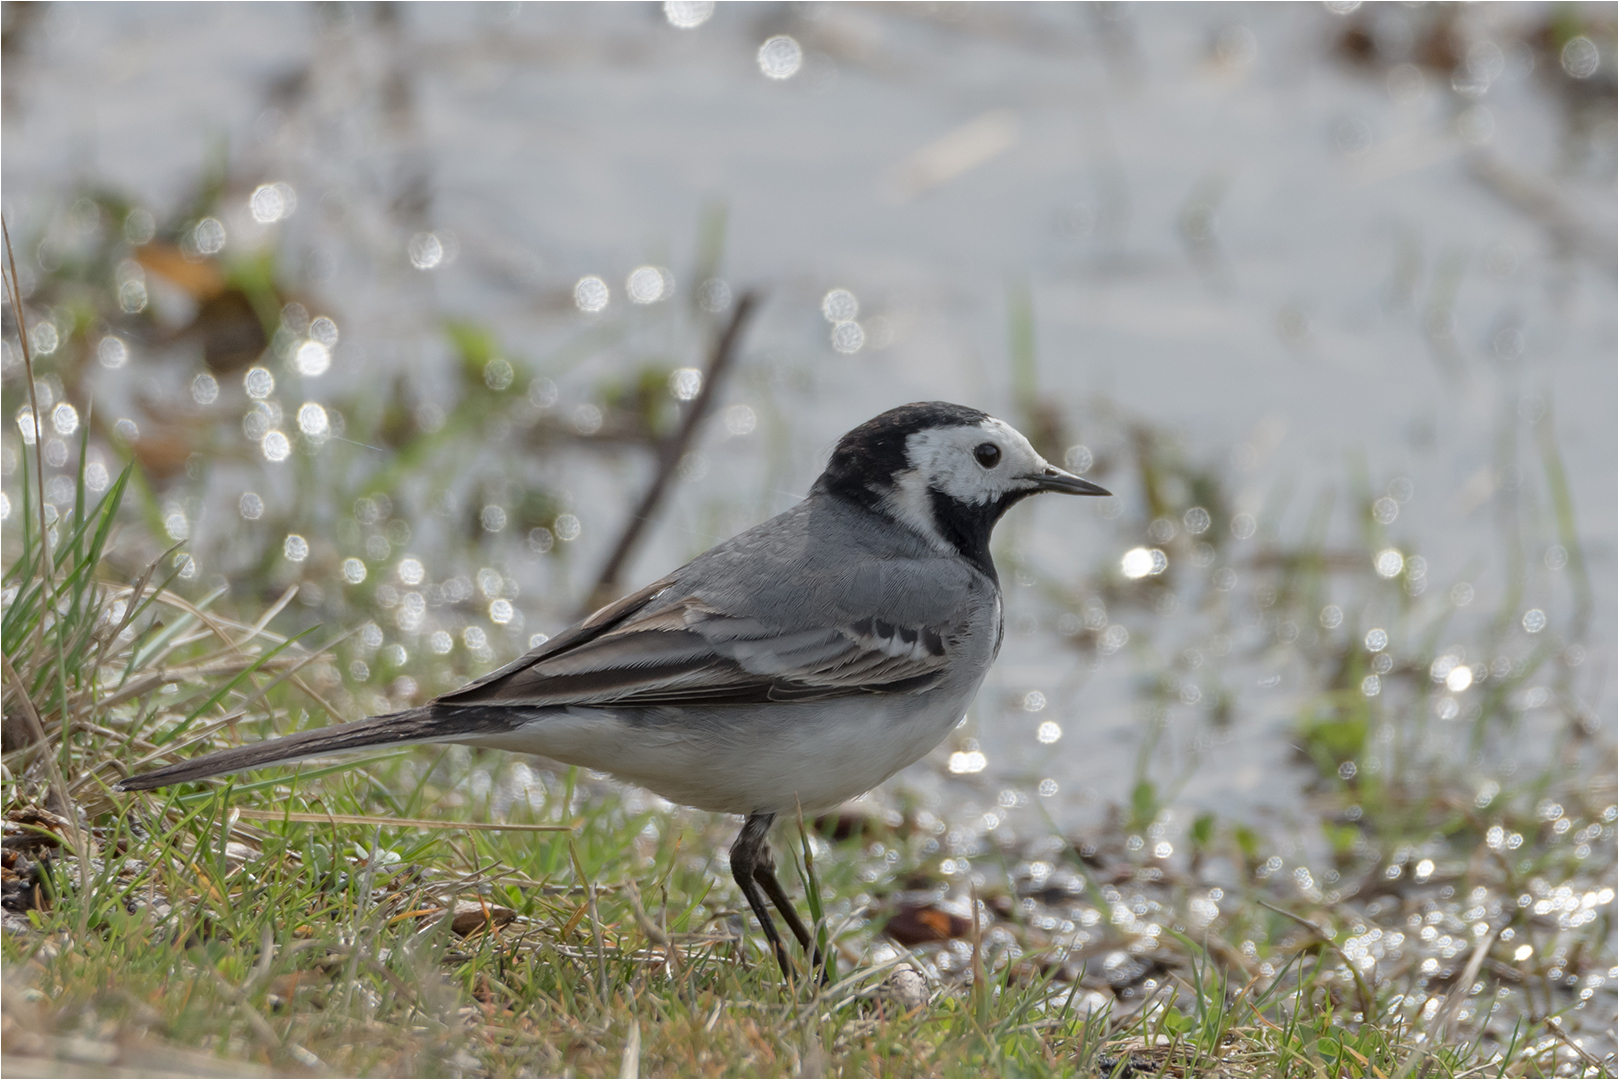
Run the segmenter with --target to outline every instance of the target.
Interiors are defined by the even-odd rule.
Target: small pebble
[[[919,1008],[927,1003],[929,996],[927,985],[924,976],[913,967],[905,966],[896,969],[884,983],[884,992],[907,1010]]]

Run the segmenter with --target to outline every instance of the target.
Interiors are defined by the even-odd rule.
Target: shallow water
[[[1341,493],[1330,537],[1353,538],[1348,478],[1362,468],[1375,495],[1402,476],[1411,482],[1391,533],[1427,560],[1435,593],[1467,580],[1475,592],[1446,635],[1465,642],[1497,608],[1511,559],[1492,511],[1515,468],[1530,491],[1540,475],[1531,422],[1552,408],[1596,608],[1573,685],[1603,731],[1614,723],[1616,382],[1611,126],[1590,163],[1570,162],[1560,105],[1509,47],[1489,91],[1471,105],[1429,76],[1422,89],[1346,68],[1325,55],[1338,18],[1318,7],[1150,6],[1100,14],[1057,6],[950,9],[724,5],[700,28],[677,31],[651,6],[406,6],[393,22],[305,8],[52,5],[7,69],[4,210],[16,236],[65,213],[64,186],[78,178],[108,179],[156,209],[177,207],[215,147],[228,144],[240,206],[256,183],[282,179],[299,192],[282,240],[343,333],[320,392],[334,395],[408,370],[434,393],[454,385],[439,323],[447,313],[487,323],[513,353],[546,358],[592,325],[568,300],[578,278],[600,274],[613,296],[598,324],[628,327],[620,345],[543,363],[569,407],[627,363],[661,355],[692,363],[693,333],[655,304],[626,319],[625,276],[639,264],[670,266],[685,297],[705,206],[728,207],[722,277],[769,293],[725,403],[752,407],[758,428],[734,437],[718,422],[625,581],[639,583],[800,496],[838,433],[887,406],[924,397],[965,401],[1017,419],[1007,331],[1017,289],[1029,289],[1041,398],[1087,418],[1112,409],[1182,434],[1188,457],[1217,465],[1234,504],[1283,537],[1298,536],[1318,491]],[[955,800],[1060,781],[1045,805],[1059,821],[1080,822],[1127,798],[1143,738],[1138,682],[1210,630],[1176,615],[1133,631],[1138,646],[1091,660],[1052,633],[1054,607],[1008,572],[1008,642],[966,729],[988,766],[956,780],[939,768],[958,741],[898,781]],[[1174,806],[1299,825],[1292,717],[1313,689],[1283,649],[1229,665],[1237,724],[1215,732],[1186,710],[1174,712],[1154,768],[1185,777]],[[1140,486],[1124,470],[1098,476],[1120,492],[1118,512],[1058,499],[1019,509],[1000,534],[1001,561],[1068,585],[1116,572],[1124,549],[1147,542]],[[563,456],[545,468],[572,493],[583,532],[568,563],[513,564],[529,630],[563,626],[646,473],[646,462]],[[1529,577],[1523,603],[1564,619],[1575,601],[1548,522],[1525,537]],[[856,295],[866,344],[851,356],[834,350],[820,302],[836,286]],[[143,384],[171,392],[181,374],[130,367],[98,378],[98,406],[118,411]],[[222,466],[198,531],[219,536],[242,527],[230,509],[249,474]],[[777,32],[803,42],[803,68],[781,82],[761,75],[755,50]],[[1509,755],[1531,769],[1546,760],[1560,718],[1531,713]],[[1476,38],[1503,40],[1539,9],[1491,5],[1468,15]],[[1504,167],[1546,188],[1526,212],[1481,181]],[[443,259],[425,272],[407,259],[413,235],[441,237]],[[239,209],[232,243],[251,243],[255,228]],[[1571,222],[1578,242],[1558,241],[1546,220]],[[1266,517],[1267,501],[1292,484],[1287,510]],[[291,471],[263,483],[294,498]],[[1043,722],[1060,723],[1057,742],[1038,741]]]

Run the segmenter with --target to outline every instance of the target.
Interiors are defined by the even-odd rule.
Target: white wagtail
[[[999,650],[1003,636],[1001,591],[988,546],[993,526],[1010,506],[1039,491],[1106,496],[1107,490],[1049,464],[1016,429],[975,409],[933,401],[894,408],[845,434],[807,497],[795,507],[709,550],[679,570],[595,612],[506,667],[421,707],[206,755],[123,780],[121,790],[143,790],[317,756],[404,743],[456,743],[528,753],[605,772],[697,809],[747,815],[729,856],[732,873],[786,973],[790,963],[765,901],[767,895],[808,953],[812,939],[777,879],[766,836],[777,814],[828,809],[870,789],[932,750],[958,724]]]

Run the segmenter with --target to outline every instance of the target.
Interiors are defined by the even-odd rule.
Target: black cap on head
[[[895,474],[910,467],[906,454],[907,439],[914,433],[935,428],[975,426],[988,418],[988,414],[976,409],[947,402],[935,401],[911,403],[889,410],[849,431],[838,442],[818,483],[830,492],[863,506],[874,507],[880,498],[873,485],[887,486]]]

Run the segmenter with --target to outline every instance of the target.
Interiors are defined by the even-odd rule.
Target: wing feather
[[[863,694],[917,692],[933,685],[945,670],[952,633],[950,627],[906,627],[871,618],[844,625],[785,630],[753,618],[728,615],[695,595],[668,599],[666,580],[621,601],[493,675],[439,700],[446,704],[557,707],[572,705],[685,706],[819,700]]]

